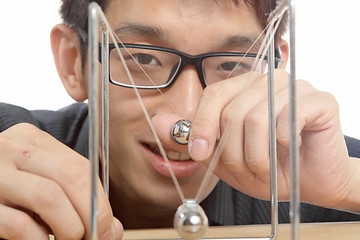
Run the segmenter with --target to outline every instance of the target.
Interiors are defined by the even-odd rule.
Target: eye
[[[161,65],[159,61],[154,57],[152,55],[146,54],[138,53],[133,55],[134,59],[140,64],[145,65]]]
[[[251,67],[246,64],[237,62],[227,62],[223,63],[217,67],[217,70],[228,71],[245,71],[250,69]]]

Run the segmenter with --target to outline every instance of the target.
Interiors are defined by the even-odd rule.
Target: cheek
[[[117,146],[121,145],[120,147],[129,142],[133,143],[132,138],[134,132],[139,130],[140,122],[142,121],[143,115],[141,108],[135,96],[132,89],[123,89],[125,88],[115,86],[113,90],[110,87],[109,104],[109,124],[110,138],[111,142],[115,142]],[[122,140],[126,139],[126,141]]]
[[[109,108],[110,114],[110,132],[118,133],[127,137],[131,137],[144,134],[144,130],[150,132],[143,110],[138,99],[135,94],[134,90],[130,88],[125,88],[117,86],[110,86],[109,95],[109,100],[110,104]],[[157,91],[149,90],[143,90],[139,92],[145,105],[145,107],[151,118],[152,116],[157,110],[161,104],[160,103],[165,100],[159,95]]]
[[[110,86],[109,93],[109,100],[110,104],[109,108],[110,114],[110,124],[109,128],[110,140],[110,168],[112,172],[111,176],[124,178],[128,181],[139,174],[133,174],[139,172],[148,173],[149,166],[144,163],[140,144],[139,143],[153,138],[151,132],[140,104],[135,94],[133,89],[116,86]],[[149,91],[142,91],[141,95],[149,113],[156,111],[162,98],[161,98],[157,92]]]

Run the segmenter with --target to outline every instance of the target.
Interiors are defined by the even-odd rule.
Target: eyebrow
[[[125,23],[123,24],[122,24],[114,30],[115,34],[119,36],[119,37],[124,36],[145,36],[159,39],[164,41],[169,38],[168,34],[165,31],[158,27],[146,25],[137,24],[133,23]]]
[[[256,38],[258,37],[248,37],[241,35],[234,35],[224,39],[224,40],[219,43],[219,48],[226,47],[233,47],[231,46],[237,47],[241,47],[250,48],[257,51],[259,50],[261,45],[261,41]]]

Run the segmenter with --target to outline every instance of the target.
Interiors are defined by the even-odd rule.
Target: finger
[[[9,199],[11,203],[28,209],[38,214],[45,223],[50,227],[54,234],[56,236],[61,239],[79,239],[83,237],[84,233],[84,227],[82,222],[76,211],[64,192],[58,184],[50,180],[30,173],[13,170],[6,173],[1,172],[5,177],[6,181],[1,180],[0,185],[0,192],[2,192],[5,199]]]
[[[269,159],[269,134],[268,111],[269,113],[268,104],[268,99],[265,99],[255,106],[247,115],[245,121],[245,160],[248,167],[265,182],[269,182],[270,180],[269,176],[270,172]],[[275,91],[274,106],[274,114],[278,118],[284,107],[288,104],[289,98],[289,88],[282,88],[280,91]],[[315,90],[307,83],[302,81],[298,81],[298,87],[302,90],[297,92],[299,98],[313,94]],[[278,126],[283,123],[277,123]]]
[[[35,174],[54,181],[63,189],[72,204],[79,215],[85,227],[85,235],[89,234],[90,222],[90,201],[88,201],[90,194],[90,166],[89,161],[51,136],[30,125],[24,125],[24,131],[28,134],[31,140],[26,142],[22,145],[16,146],[18,149],[14,152],[18,153],[13,158],[18,169]],[[97,188],[98,198],[98,213],[97,217],[98,225],[98,231],[100,235],[106,232],[112,224],[112,211],[108,200],[105,195],[99,179],[98,180]],[[14,130],[19,131],[19,129]]]
[[[118,240],[122,239],[123,234],[124,230],[122,225],[120,221],[116,218],[114,216],[113,221],[112,227],[109,231],[102,235],[100,239],[102,240],[105,239],[114,239]]]
[[[341,129],[337,128],[340,126],[339,111],[338,104],[334,96],[328,93],[318,91],[313,94],[309,96],[303,97],[298,100],[297,107],[297,121],[296,123],[297,135],[299,139],[301,131],[311,131],[320,133],[323,130],[327,130],[331,129],[334,131],[327,131],[327,133],[331,135],[336,131],[342,136]],[[278,141],[285,146],[289,146],[290,142],[290,122],[289,120],[290,106],[288,103],[283,109],[278,119],[277,134]],[[316,141],[313,140],[312,142],[323,142],[328,144],[326,137],[319,134],[315,136],[319,136],[323,138],[322,140],[317,139]],[[300,144],[300,139],[298,141]]]
[[[59,156],[58,160],[55,156],[50,160],[41,159],[46,155],[50,156],[51,153],[44,150],[41,156],[37,152],[27,153],[28,161],[21,161],[17,162],[18,168],[24,171],[30,172],[52,180],[58,184],[63,189],[71,203],[80,216],[86,231],[86,235],[89,234],[90,220],[90,201],[87,200],[90,198],[90,176],[89,161],[83,158],[79,155],[74,157],[72,153],[68,156],[65,154]],[[112,222],[112,211],[101,184],[99,178],[97,181],[97,197],[98,203],[97,214],[98,230],[99,234],[102,234],[108,230]]]
[[[221,117],[221,128],[223,133],[226,128],[231,128],[229,136],[227,137],[229,140],[224,146],[222,163],[233,173],[246,175],[250,178],[253,174],[244,161],[244,141],[248,136],[245,131],[244,135],[245,120],[249,113],[255,107],[261,102],[267,102],[267,75],[255,81],[253,84],[243,91],[223,110]],[[275,88],[275,92],[279,92],[287,86],[286,78],[278,81]],[[264,121],[263,116],[259,121]],[[259,146],[259,142],[255,145]],[[265,119],[266,123],[267,119]]]
[[[29,239],[30,240],[34,239],[43,240],[49,240],[48,233],[44,228],[39,225],[26,213],[16,209],[0,204],[0,238],[9,239],[20,239],[25,240]]]
[[[223,109],[237,94],[248,86],[253,81],[261,75],[254,73],[247,74],[211,85],[204,89],[204,91],[200,99],[198,107],[194,118],[192,122],[192,128],[189,140],[189,152],[192,159],[200,161],[209,158],[215,145],[219,128],[220,116]]]
[[[46,232],[51,233],[52,233],[52,230],[50,228],[43,220],[39,215],[28,209],[24,207],[17,205],[14,204],[8,201],[0,201],[1,203],[0,204],[2,204],[8,207],[13,208],[17,210],[27,214],[28,215],[39,225],[44,228]]]
[[[244,121],[249,112],[258,104],[267,100],[267,85],[268,83],[266,74],[260,78],[259,78],[244,90],[226,106],[221,115],[221,132],[225,132],[226,129],[231,128],[227,137],[229,140],[223,145],[224,147],[222,158],[222,163],[231,173],[244,176],[246,180],[254,178],[254,173],[249,169],[244,160],[244,137],[248,136],[244,133]],[[275,92],[278,92],[285,88],[288,84],[288,75],[277,71],[276,76],[278,80],[275,86]]]

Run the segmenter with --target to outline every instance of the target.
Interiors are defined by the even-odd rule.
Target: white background
[[[358,104],[360,104],[360,78],[358,74],[360,67],[360,41],[359,18],[360,1],[350,0],[337,1],[333,0],[298,0],[296,12],[297,18],[297,77],[308,80],[319,89],[333,93],[339,102],[341,111],[342,127],[345,134],[355,137],[360,138],[360,113]],[[0,19],[0,101],[19,105],[29,109],[58,109],[74,102],[65,92],[57,75],[53,61],[50,47],[49,34],[52,26],[60,22],[58,11],[60,0],[18,0],[14,1],[2,1]]]

